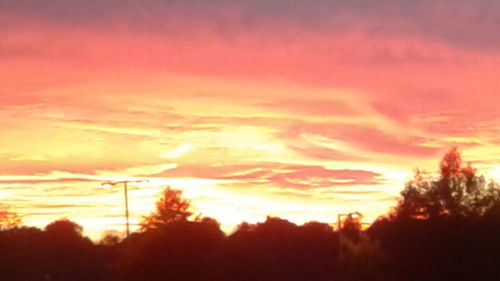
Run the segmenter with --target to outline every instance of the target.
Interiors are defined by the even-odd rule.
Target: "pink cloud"
[[[372,152],[392,154],[403,156],[404,155],[418,156],[422,157],[435,155],[440,150],[432,147],[420,146],[419,143],[426,142],[425,138],[402,133],[398,136],[398,132],[388,133],[380,129],[373,128],[368,126],[349,124],[323,123],[303,123],[292,126],[283,136],[292,140],[292,141],[302,134],[310,134],[327,138],[334,140],[343,141],[353,146]],[[333,158],[339,153],[330,148]],[[323,149],[326,154],[329,150]],[[312,151],[319,149],[313,147]],[[306,147],[301,150],[307,150]]]
[[[498,103],[500,59],[498,32],[498,7],[485,0],[467,1],[322,1],[315,3],[299,0],[255,1],[188,1],[124,0],[16,1],[0,0],[2,33],[0,45],[0,82],[0,128],[3,132],[0,171],[4,175],[37,175],[60,171],[91,175],[100,170],[118,171],[137,166],[166,164],[159,154],[183,143],[197,142],[198,150],[176,160],[180,166],[157,176],[213,179],[236,186],[273,187],[302,196],[312,189],[328,187],[378,186],[385,183],[386,175],[354,168],[356,163],[375,165],[389,160],[412,169],[414,161],[437,159],[442,147],[456,143],[472,149],[478,144],[498,145]],[[77,184],[79,178],[41,180],[6,180],[4,184],[25,184],[30,186],[54,183]],[[327,169],[329,162],[346,163],[346,169]],[[491,152],[481,163],[497,164]],[[337,141],[345,144],[353,150],[335,146]],[[318,137],[321,141],[312,141],[306,136]],[[247,133],[238,141],[239,132]],[[344,191],[361,194],[361,190]],[[205,164],[219,162],[220,166]]]
[[[302,99],[292,99],[284,100],[273,102],[258,104],[258,106],[263,106],[268,108],[274,111],[281,111],[298,116],[354,116],[357,112],[345,102],[338,101],[326,99],[322,100],[312,98],[310,99],[304,98]]]
[[[239,164],[218,166],[200,165],[180,165],[179,167],[168,170],[155,176],[168,177],[178,177],[203,178],[225,180],[235,180],[247,185],[265,185],[279,187],[288,187],[304,189],[323,187],[378,184],[382,183],[381,174],[369,171],[345,169],[328,169],[321,166],[299,165],[292,165],[280,163],[255,163],[253,164]]]

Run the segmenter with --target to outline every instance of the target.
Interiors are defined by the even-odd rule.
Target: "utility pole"
[[[126,227],[126,236],[128,239],[130,234],[129,223],[129,218],[128,197],[128,183],[133,183],[150,182],[147,180],[126,180],[122,181],[110,181],[102,183],[102,187],[109,187],[114,186],[120,184],[124,184],[125,207]]]

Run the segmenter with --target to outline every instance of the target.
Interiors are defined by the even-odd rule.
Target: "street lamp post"
[[[126,226],[126,232],[127,238],[128,238],[130,234],[129,225],[129,220],[128,199],[128,183],[133,183],[150,182],[147,180],[125,180],[123,181],[111,181],[105,182],[101,184],[103,187],[109,187],[114,186],[119,184],[123,184],[124,186],[125,206]]]
[[[352,219],[360,219],[362,218],[362,214],[356,211],[356,212],[344,214],[338,214],[337,222],[338,232],[339,254],[338,252],[340,259],[343,255],[342,246],[342,239],[343,235],[342,234],[342,217],[346,217]]]

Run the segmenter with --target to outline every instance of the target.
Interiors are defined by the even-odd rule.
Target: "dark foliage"
[[[220,230],[218,222],[210,218],[189,220],[189,202],[181,198],[181,193],[167,189],[157,204],[157,210],[145,219],[142,230],[121,241],[116,235],[109,233],[97,245],[82,235],[83,229],[77,224],[64,218],[49,224],[44,230],[4,223],[0,233],[0,281],[156,281],[332,281],[336,280],[351,281],[476,280],[487,281],[500,280],[500,202],[496,184],[485,185],[484,179],[475,175],[473,167],[462,168],[460,156],[456,150],[452,150],[442,159],[439,179],[417,177],[406,185],[394,214],[378,220],[365,231],[361,230],[360,214],[345,219],[341,231],[334,231],[329,224],[310,222],[300,226],[280,218],[270,217],[264,222],[255,224],[243,223],[230,235],[226,235]]]
[[[165,188],[161,197],[156,203],[156,210],[148,216],[143,217],[143,220],[140,225],[142,230],[149,230],[154,229],[161,228],[169,224],[179,222],[183,222],[187,221],[192,214],[189,210],[190,206],[190,202],[182,197],[182,191],[174,189],[168,187]]]
[[[386,270],[387,280],[500,280],[500,267],[494,265],[500,257],[500,204],[499,189],[493,182],[487,185],[484,178],[476,175],[470,164],[466,167],[462,167],[460,153],[454,147],[443,158],[440,164],[440,177],[436,179],[428,177],[424,178],[418,171],[415,178],[406,185],[394,214],[386,218],[379,219],[368,230],[369,235],[381,244],[387,258]]]
[[[173,222],[161,228],[149,230],[135,235],[121,244],[124,255],[122,259],[123,269],[122,275],[125,280],[201,280],[220,280],[217,272],[222,244],[224,240],[224,234],[220,230],[218,224],[209,219],[198,222],[185,221]]]
[[[264,281],[279,280],[331,280],[335,276],[336,262],[338,255],[338,236],[329,225],[316,222],[312,222],[299,226],[282,219],[269,217],[265,222],[254,225],[242,224],[233,235],[228,238],[225,255],[229,262],[227,263],[230,275],[228,280],[260,280]]]
[[[0,265],[2,269],[0,273],[0,280],[14,280],[18,281],[45,280],[75,281],[84,280],[110,280],[111,272],[106,268],[109,264],[111,251],[107,251],[103,248],[95,245],[87,238],[81,236],[81,227],[74,222],[64,219],[48,224],[45,231],[30,227],[15,227],[0,232]]]
[[[418,169],[415,178],[407,183],[404,189],[401,193],[401,198],[397,207],[397,216],[409,218],[432,219],[445,216],[451,217],[455,216],[462,217],[481,216],[498,201],[500,200],[500,192],[494,183],[487,184],[483,176],[476,176],[475,171],[470,164],[463,168],[460,154],[456,148],[452,148],[449,152],[445,154],[440,164],[440,177],[436,179],[428,176],[423,175]]]

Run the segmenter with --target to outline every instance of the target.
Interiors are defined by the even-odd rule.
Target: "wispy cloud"
[[[263,185],[272,186],[278,188],[288,188],[290,187],[303,189],[325,187],[330,187],[350,185],[379,185],[384,182],[381,174],[369,171],[345,169],[328,169],[322,166],[302,165],[294,165],[279,163],[256,163],[252,164],[218,165],[181,165],[154,176],[169,177],[182,177],[203,178],[236,181],[240,181],[247,185]]]
[[[388,209],[407,177],[416,165],[434,171],[441,153],[451,145],[460,145],[465,157],[491,176],[498,170],[500,117],[497,113],[500,61],[498,30],[499,6],[490,1],[403,1],[317,1],[291,0],[259,1],[235,0],[196,1],[124,0],[16,1],[0,0],[0,22],[2,26],[0,46],[0,130],[0,196],[35,218],[28,221],[40,225],[57,216],[73,216],[97,230],[107,223],[117,226],[122,211],[119,193],[94,189],[101,180],[137,177],[149,177],[153,188],[132,189],[137,200],[130,209],[137,211],[135,218],[148,211],[163,184],[177,184],[201,211],[219,219],[228,227],[245,219],[254,221],[268,214],[282,215],[299,222],[310,218],[327,220],[336,212],[358,209],[373,218]]]

